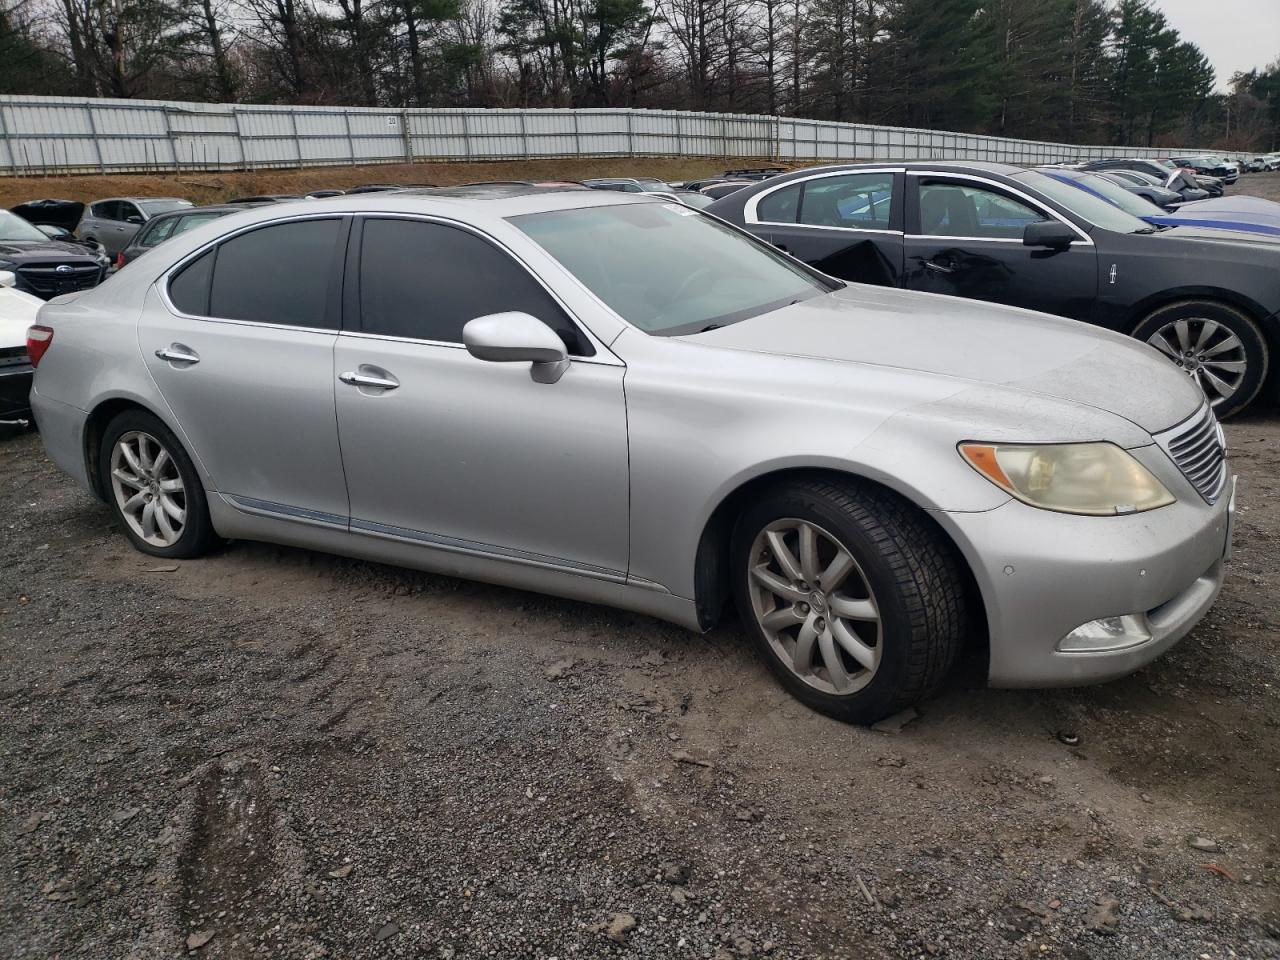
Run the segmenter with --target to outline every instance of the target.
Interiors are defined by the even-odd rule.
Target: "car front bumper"
[[[1188,498],[1155,511],[1112,517],[1084,517],[1035,509],[1014,501],[984,513],[948,513],[943,520],[964,550],[983,596],[990,632],[989,684],[1000,687],[1057,687],[1102,682],[1128,674],[1164,653],[1182,639],[1209,610],[1221,589],[1234,515],[1235,481],[1233,477],[1215,505]],[[1150,639],[1130,639],[1114,650],[1064,651],[1058,647],[1071,631],[1095,620],[1126,616],[1144,628]]]
[[[0,421],[22,419],[28,416],[30,409],[30,395],[34,369],[29,363],[0,367]]]

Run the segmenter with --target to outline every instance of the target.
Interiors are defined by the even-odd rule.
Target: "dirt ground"
[[[1071,960],[1280,958],[1280,417],[1273,408],[1227,424],[1230,457],[1241,476],[1236,550],[1220,602],[1187,640],[1136,676],[1096,688],[1043,692],[989,690],[961,674],[898,733],[844,726],[804,709],[775,684],[735,623],[701,637],[638,615],[291,549],[235,542],[209,558],[169,565],[133,552],[104,507],[53,468],[34,433],[0,438],[0,958],[94,958],[571,958],[1067,958]]]

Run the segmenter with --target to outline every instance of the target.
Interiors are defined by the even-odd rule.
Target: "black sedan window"
[[[919,202],[921,233],[928,236],[959,237],[990,239],[1021,239],[1028,224],[1047,219],[1043,213],[1016,199],[988,189],[954,182],[925,180],[920,185]]]

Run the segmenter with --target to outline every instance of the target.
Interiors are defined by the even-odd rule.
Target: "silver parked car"
[[[1170,648],[1202,617],[1220,591],[1234,496],[1220,428],[1196,386],[1146,345],[1075,322],[983,303],[834,281],[709,215],[658,198],[513,185],[301,201],[233,214],[173,239],[94,290],[46,305],[37,317],[33,406],[50,457],[110,505],[134,546],[157,557],[196,557],[225,537],[281,542],[638,610],[698,630],[714,625],[731,601],[781,682],[807,704],[846,720],[872,721],[930,694],[967,643],[989,658],[990,683],[1014,687],[1090,683],[1128,673]]]
[[[193,206],[192,202],[179,198],[114,198],[97,201],[87,207],[76,229],[76,235],[80,240],[99,243],[112,259],[128,246],[142,225],[158,214]]]

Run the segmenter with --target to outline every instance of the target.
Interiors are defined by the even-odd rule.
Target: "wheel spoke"
[[[135,490],[141,490],[145,489],[146,485],[140,478],[135,475],[131,474],[120,468],[116,468],[112,470],[112,476],[119,481],[129,487]]]
[[[782,606],[765,615],[761,620],[762,625],[769,631],[775,633],[802,622],[803,616],[799,614],[794,606]]]
[[[183,492],[183,485],[180,478],[173,478],[160,481],[160,491],[170,493]]]
[[[151,469],[153,473],[157,476],[162,472],[164,468],[170,461],[170,455],[164,448],[160,448],[153,461]]]
[[[1228,383],[1213,372],[1207,368],[1201,368],[1201,373],[1204,379],[1209,381],[1222,399],[1229,399],[1236,391],[1236,386]]]
[[[136,513],[141,510],[147,501],[145,492],[140,491],[121,504],[121,509],[127,513]]]
[[[793,671],[802,676],[806,676],[812,673],[814,646],[818,639],[818,634],[814,626],[814,619],[811,615],[802,625],[798,633],[797,640],[793,656]]]
[[[855,566],[852,555],[841,547],[831,562],[818,578],[818,585],[821,590],[830,593],[840,586]]]
[[[1180,355],[1176,348],[1170,343],[1162,331],[1151,337],[1148,342],[1164,353],[1172,359],[1177,360],[1181,359]]]
[[[1243,345],[1239,338],[1233,333],[1228,332],[1227,337],[1213,346],[1201,351],[1201,357],[1207,357],[1216,356],[1222,353],[1238,349],[1242,349]]]
[[[185,510],[177,505],[169,496],[162,494],[158,500],[163,513],[179,524],[183,523],[185,519]]]
[[[752,568],[752,576],[761,587],[791,603],[800,602],[807,598],[806,594],[785,581],[768,569],[765,565],[761,564]]]
[[[767,531],[766,536],[770,552],[784,574],[789,580],[796,581],[802,580],[803,576],[798,562],[785,543],[782,533],[778,531]]]
[[[169,543],[176,538],[176,533],[168,515],[165,510],[157,507],[153,507],[153,518],[158,530],[160,537]]]
[[[832,596],[830,600],[830,610],[836,616],[854,620],[875,622],[879,620],[878,610],[873,600],[869,598],[863,599],[857,599],[840,596]]]
[[[1203,348],[1219,330],[1220,325],[1214,321],[1206,319],[1201,321],[1200,331],[1193,348],[1194,351],[1200,352]]]
[[[120,442],[119,449],[126,462],[135,475],[139,476],[143,476],[146,472],[138,454],[128,442]]]
[[[832,624],[832,632],[835,639],[844,650],[848,652],[859,665],[868,670],[874,670],[876,665],[876,651],[868,645],[843,623],[837,621]]]
[[[1191,349],[1191,344],[1189,330],[1189,322],[1186,320],[1178,320],[1173,324],[1178,343],[1183,352]]]
[[[153,538],[156,534],[156,509],[154,501],[147,501],[143,507],[141,517],[141,527],[144,538]]]
[[[805,523],[800,526],[799,533],[799,556],[804,581],[810,584],[815,584],[820,574],[817,547],[817,533],[812,525]]]
[[[152,470],[152,455],[150,452],[150,438],[143,434],[139,434],[137,442],[138,452],[139,459],[143,467],[144,471],[149,472]]]
[[[1235,373],[1244,373],[1248,367],[1246,361],[1208,360],[1203,362],[1204,367],[1211,369]]]
[[[819,637],[819,649],[831,683],[838,691],[848,687],[850,679],[833,638],[830,630],[823,632]]]

